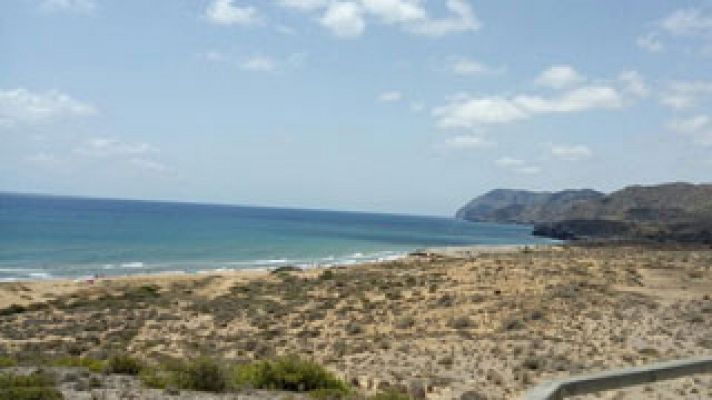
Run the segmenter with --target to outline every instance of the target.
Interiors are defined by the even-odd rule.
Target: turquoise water
[[[474,223],[447,218],[380,214],[179,203],[93,199],[29,195],[0,194],[0,281],[86,276],[96,274],[107,275],[228,269],[262,268],[284,265],[334,265],[395,258],[415,249],[424,247],[475,244],[531,244],[549,242],[530,235],[530,227],[522,226]]]

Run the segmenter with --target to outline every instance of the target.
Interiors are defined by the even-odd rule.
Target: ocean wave
[[[296,262],[296,260],[287,259],[281,258],[276,259],[262,259],[252,260],[234,261],[224,262],[223,264],[227,265],[240,266],[249,266],[253,265],[268,266],[272,265],[292,263]]]
[[[251,260],[221,261],[184,261],[148,262],[138,261],[58,266],[49,270],[41,268],[0,268],[0,281],[7,282],[27,280],[37,280],[85,277],[93,276],[97,273],[108,276],[117,276],[139,274],[172,274],[226,272],[243,270],[262,271],[268,271],[286,265],[292,265],[303,269],[336,267],[337,266],[349,266],[364,263],[393,261],[405,256],[407,252],[393,251],[377,251],[373,252],[347,252],[343,254],[333,254],[310,258],[295,258],[277,257]]]
[[[146,265],[142,262],[138,261],[134,262],[128,262],[120,264],[120,267],[123,268],[128,268],[133,269],[144,268],[145,266]]]
[[[52,274],[45,272],[34,272],[28,274],[29,277],[35,279],[50,279],[53,277]]]
[[[34,268],[0,268],[0,273],[29,273],[41,271],[40,269]]]

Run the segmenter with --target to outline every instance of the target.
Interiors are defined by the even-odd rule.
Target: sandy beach
[[[582,247],[556,245],[531,247],[487,247],[428,249],[400,260],[345,267],[286,272],[248,271],[136,276],[100,279],[93,283],[62,280],[0,283],[0,352],[22,362],[42,357],[83,356],[101,359],[121,349],[150,360],[207,356],[233,361],[263,359],[282,354],[296,354],[316,360],[354,386],[361,393],[371,393],[389,386],[433,399],[515,399],[536,383],[576,374],[712,353],[712,251],[699,249],[658,249],[642,247]],[[712,394],[711,376],[699,376],[603,394],[601,398],[709,398]]]

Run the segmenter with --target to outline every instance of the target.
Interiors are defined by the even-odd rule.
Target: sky
[[[471,198],[494,188],[549,190],[592,188],[608,192],[632,184],[651,184],[672,181],[712,182],[712,1],[598,0],[479,1],[475,0],[27,0],[5,0],[0,3],[0,191],[5,191],[436,215],[449,215]]]

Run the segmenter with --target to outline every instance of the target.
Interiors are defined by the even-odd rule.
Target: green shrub
[[[178,372],[176,384],[178,388],[191,390],[215,392],[222,392],[226,390],[228,386],[227,376],[222,366],[214,360],[207,358],[200,358],[191,361],[186,364],[182,371]]]
[[[62,394],[55,387],[12,387],[10,388],[0,388],[0,400],[63,400],[64,398]]]
[[[144,386],[151,388],[160,389],[164,389],[171,384],[171,381],[174,380],[172,376],[169,372],[157,369],[151,368],[145,368],[140,371],[139,378]]]
[[[12,373],[0,374],[0,388],[5,389],[15,387],[32,387],[55,386],[55,381],[54,376],[41,371],[37,371],[28,375],[17,375]]]
[[[274,389],[292,391],[311,391],[321,389],[330,389],[344,393],[348,392],[347,385],[323,367],[311,361],[301,359],[296,356],[284,356],[273,360],[256,362],[235,367],[234,373],[235,383],[239,386],[249,385],[260,389]]]
[[[154,285],[143,285],[143,286],[127,289],[123,296],[124,299],[134,300],[136,301],[143,300],[147,300],[154,299],[160,297],[159,287]]]
[[[332,280],[334,277],[334,272],[331,270],[327,269],[323,271],[322,271],[318,278],[321,280]]]
[[[38,371],[28,375],[0,374],[0,400],[63,400],[62,394],[54,387],[56,382],[53,376],[43,372]]]
[[[100,360],[87,357],[64,357],[62,358],[55,359],[50,362],[50,366],[60,367],[64,367],[85,368],[92,372],[98,373],[103,371],[107,362]]]
[[[15,360],[9,357],[0,357],[0,368],[12,367],[16,365],[17,364]]]
[[[313,399],[318,400],[341,400],[349,398],[349,393],[343,390],[339,389],[317,389],[309,392],[309,396]]]
[[[395,390],[388,390],[368,397],[368,400],[410,400],[410,396],[405,393]]]
[[[125,354],[118,354],[111,357],[106,364],[105,371],[111,373],[133,375],[138,375],[143,368],[143,363],[137,359]]]
[[[16,304],[11,304],[11,305],[5,308],[0,309],[0,316],[6,316],[15,314],[19,314],[24,312],[28,309],[24,306]]]
[[[449,322],[449,326],[452,328],[457,329],[465,329],[469,328],[473,326],[473,322],[472,321],[469,317],[465,316],[462,316],[451,319]]]

